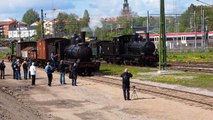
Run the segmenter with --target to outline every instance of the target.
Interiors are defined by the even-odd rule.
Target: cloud
[[[12,18],[21,19],[23,15],[28,9],[32,8],[38,12],[39,14],[41,9],[44,9],[44,12],[50,12],[54,8],[58,10],[56,11],[64,11],[68,13],[74,13],[78,15],[80,17],[84,16],[83,15],[84,10],[87,9],[88,10],[91,17],[115,17],[119,15],[123,7],[123,0],[1,0],[0,9],[0,20],[2,20],[8,18]],[[137,13],[141,16],[146,16],[148,10],[149,12],[150,10],[150,14],[160,14],[160,0],[128,0],[130,6],[133,11]],[[190,5],[191,4],[199,5],[203,4],[195,0],[165,0],[165,9],[166,13],[181,13],[187,9]],[[201,0],[207,2],[205,3],[213,4],[211,0]],[[48,15],[51,16],[51,14]]]

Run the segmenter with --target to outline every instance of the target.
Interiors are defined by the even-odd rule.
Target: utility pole
[[[44,35],[44,20],[43,13],[43,9],[41,9],[41,38],[42,38],[46,37]]]
[[[202,8],[202,5],[201,8],[201,24],[202,28],[201,31],[203,31],[202,39],[202,43],[200,44],[204,44],[203,45],[204,50],[207,46],[208,48],[208,37],[207,39],[208,35],[208,31],[205,21],[205,12]],[[199,2],[208,6],[212,6],[212,5],[200,0],[196,0]]]
[[[202,36],[202,40],[201,44],[202,48],[206,49],[205,48],[205,40],[206,42],[205,37],[205,12],[202,6],[201,7],[201,28]]]
[[[167,65],[166,56],[166,38],[165,23],[165,13],[164,0],[160,0],[160,45],[159,60],[159,67],[160,71],[162,70],[166,70],[165,69]]]
[[[194,47],[197,48],[197,31],[196,18],[196,11],[194,11],[194,28],[195,36]]]

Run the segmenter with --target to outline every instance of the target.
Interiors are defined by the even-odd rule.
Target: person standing
[[[65,81],[65,65],[63,60],[61,60],[60,63],[59,67],[60,75],[60,84],[63,85],[61,84],[66,84]]]
[[[24,79],[27,80],[28,70],[28,65],[26,60],[25,60],[22,65],[24,74]]]
[[[32,81],[32,85],[35,85],[36,75],[36,68],[34,63],[33,61],[32,65],[31,65],[29,70],[30,70]],[[27,74],[26,73],[26,75],[27,75]]]
[[[1,79],[5,79],[5,68],[6,66],[3,59],[1,63],[0,64],[0,68],[1,74],[0,78],[1,76]]]
[[[77,63],[74,63],[74,64],[71,70],[72,72],[71,71],[72,75],[72,86],[77,86],[77,73],[78,75],[77,69],[78,65],[77,67]]]
[[[126,67],[124,71],[121,75],[122,79],[122,86],[124,98],[124,100],[130,100],[130,79],[133,75],[129,72],[128,73],[128,69]]]
[[[16,80],[21,80],[21,65],[19,61],[18,59],[15,65],[15,72]]]
[[[13,79],[16,79],[16,69],[15,71],[16,65],[16,60],[14,60],[11,65],[13,72]]]
[[[52,81],[53,77],[52,72],[53,74],[54,70],[52,66],[51,67],[50,62],[47,62],[47,64],[45,68],[45,72],[47,73],[48,81],[48,86],[51,86]]]
[[[32,60],[29,56],[27,63],[28,65],[28,67],[29,69],[32,64]],[[31,75],[29,70],[28,73],[29,79],[31,79]]]

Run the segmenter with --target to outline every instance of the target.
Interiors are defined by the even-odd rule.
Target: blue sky
[[[68,13],[74,13],[76,14],[80,17],[82,17],[84,11],[86,8],[89,12],[91,18],[96,19],[103,17],[115,17],[119,15],[121,10],[123,6],[123,1],[125,0],[1,0],[0,9],[0,21],[9,18],[14,18],[18,20],[21,20],[23,15],[28,9],[32,8],[38,12],[40,13],[40,10],[43,9],[46,14],[46,19],[51,19],[55,17],[56,17],[57,12],[64,11]],[[141,16],[146,16],[147,11],[149,10],[151,15],[152,14],[159,14],[159,6],[160,0],[128,0],[130,6],[133,11],[137,13]],[[203,3],[198,2],[195,0],[165,0],[166,12],[167,13],[181,13],[186,10],[189,6],[191,4],[199,5]],[[211,0],[200,0],[205,2],[213,5],[213,1]],[[52,8],[53,10],[54,7],[57,11],[53,12]]]

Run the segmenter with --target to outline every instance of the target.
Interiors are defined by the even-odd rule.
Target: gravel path
[[[124,101],[121,88],[105,85],[98,83],[91,82],[84,78],[78,78],[78,86],[71,86],[71,81],[66,77],[67,85],[59,85],[59,73],[54,73],[53,85],[50,87],[47,86],[47,79],[46,75],[42,69],[38,69],[36,84],[36,86],[31,87],[31,80],[21,80],[19,81],[11,79],[12,78],[10,65],[8,63],[7,71],[7,75],[5,80],[0,80],[0,85],[1,89],[0,96],[0,120],[35,120],[39,119],[46,120],[44,119],[53,120],[211,120],[213,117],[212,110],[205,110],[199,107],[191,106],[187,105],[183,103],[177,102],[162,98],[142,93],[138,93],[138,98],[130,101]]]

